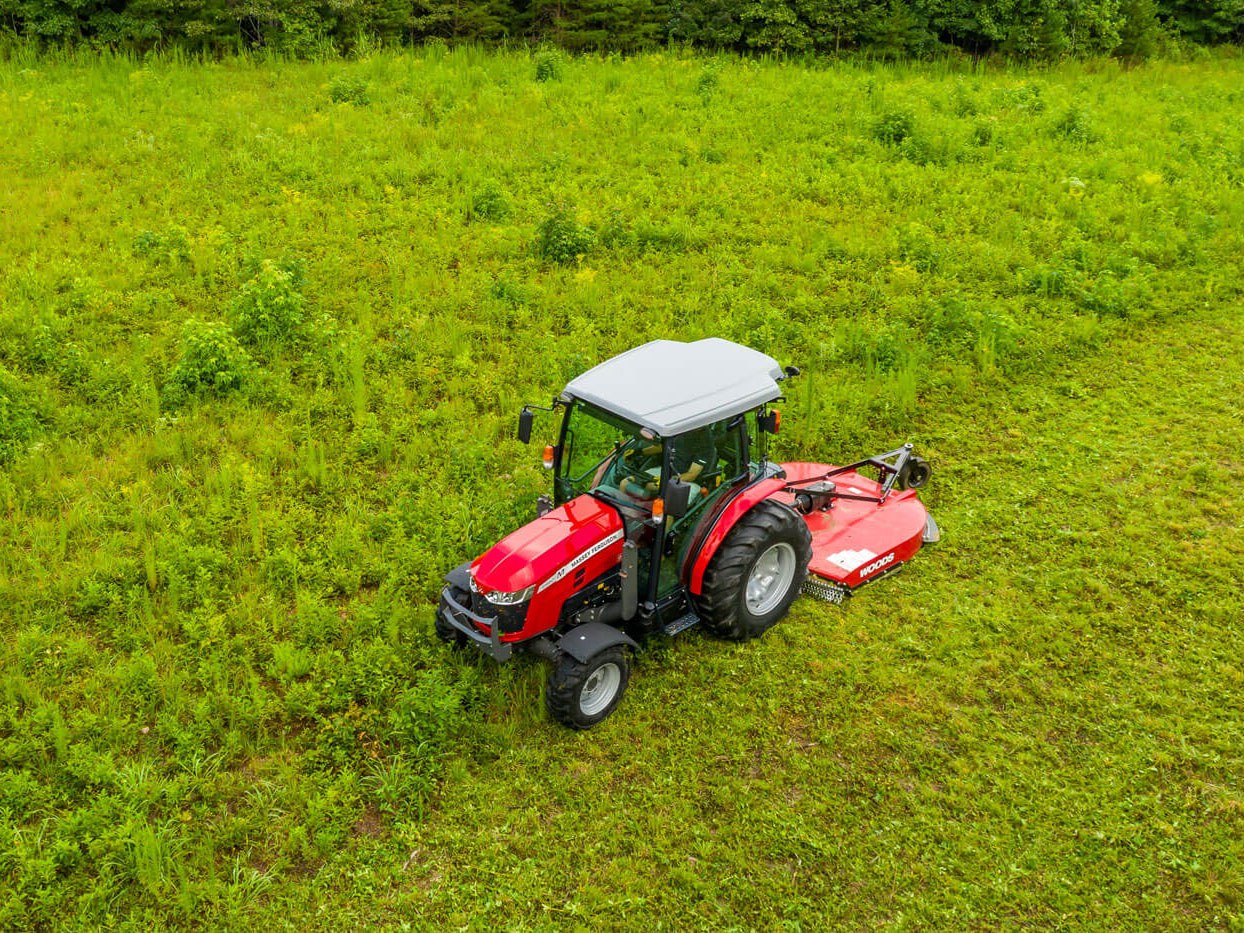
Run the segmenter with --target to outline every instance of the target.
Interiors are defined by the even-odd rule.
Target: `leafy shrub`
[[[973,93],[961,83],[957,83],[952,97],[952,109],[956,116],[961,117],[976,116],[979,112],[979,108]]]
[[[907,160],[918,165],[927,165],[946,161],[946,155],[925,136],[918,134],[914,134],[906,137],[898,147],[901,155]]]
[[[539,255],[546,260],[563,264],[575,262],[582,256],[590,252],[596,241],[596,234],[592,228],[582,224],[563,206],[559,205],[553,208],[552,212],[541,224],[538,231],[538,241],[537,246]]]
[[[39,427],[36,411],[28,394],[16,379],[0,366],[0,463],[9,462],[23,451]]]
[[[948,295],[942,297],[938,302],[927,307],[922,314],[925,328],[925,341],[931,348],[957,348],[971,345],[977,330],[976,316],[970,311],[966,303],[956,295]]]
[[[915,119],[913,113],[909,110],[892,110],[882,115],[873,125],[872,132],[875,139],[884,144],[892,146],[897,146],[913,135],[915,128]]]
[[[539,82],[546,82],[554,80],[560,80],[563,74],[563,59],[559,52],[552,50],[544,50],[537,54],[536,59],[535,80]]]
[[[332,79],[329,84],[329,96],[334,103],[349,103],[359,106],[367,106],[370,102],[367,82],[359,76],[343,74]]]
[[[1065,263],[1059,265],[1042,265],[1022,273],[1023,288],[1029,293],[1041,295],[1048,298],[1057,297],[1064,297],[1072,293],[1079,276],[1076,270]]]
[[[1084,289],[1080,296],[1080,305],[1087,310],[1092,311],[1102,316],[1125,319],[1131,316],[1131,304],[1125,291],[1117,276],[1104,271],[1089,287]]]
[[[33,372],[56,374],[64,384],[80,384],[90,375],[90,368],[79,345],[68,338],[64,328],[60,326],[51,326],[47,323],[37,323],[20,336],[20,343],[15,349],[15,357]]]
[[[1053,123],[1053,131],[1055,135],[1072,142],[1084,144],[1093,141],[1095,137],[1087,109],[1074,104]]]
[[[388,727],[390,741],[413,757],[422,758],[428,766],[449,750],[455,735],[463,726],[462,710],[476,698],[479,684],[472,675],[453,679],[441,668],[422,670],[415,681],[399,691],[389,706]]]
[[[719,67],[711,64],[701,72],[696,82],[696,92],[705,103],[709,102],[720,87]]]
[[[609,249],[620,249],[634,244],[636,238],[634,233],[630,228],[621,210],[617,208],[610,208],[604,220],[596,229],[597,239],[602,246]]]
[[[503,277],[498,277],[491,285],[489,293],[492,297],[514,308],[526,305],[530,300],[527,291],[517,284]]]
[[[267,555],[261,567],[262,578],[271,592],[282,597],[288,597],[294,593],[298,582],[299,562],[296,553],[284,546]]]
[[[304,300],[298,288],[296,273],[265,259],[254,277],[244,285],[230,306],[230,317],[234,331],[240,339],[249,344],[262,347],[288,342],[296,333],[304,318]]]
[[[921,272],[931,272],[936,268],[940,259],[940,251],[937,239],[931,230],[919,223],[908,223],[898,230],[898,250],[900,258]]]
[[[201,393],[223,395],[243,388],[252,377],[254,365],[250,356],[226,324],[213,322],[202,322],[192,318],[183,325],[180,340],[180,356],[170,375],[166,388],[170,402],[177,402],[186,396]]]
[[[310,673],[314,665],[314,658],[311,652],[288,642],[277,642],[272,647],[273,660],[268,669],[269,674],[284,682],[296,680]]]
[[[1025,83],[1004,92],[1004,99],[1007,105],[1022,112],[1033,113],[1042,113],[1045,108],[1045,101],[1042,95],[1042,87],[1037,84]]]
[[[474,195],[471,207],[471,216],[491,221],[502,221],[508,218],[512,212],[512,206],[506,194],[497,182],[489,180]]]
[[[970,308],[964,300],[956,295],[948,295],[925,308],[922,313],[926,344],[934,351],[961,360],[967,352],[986,353],[992,366],[999,359],[1013,354],[1017,346],[1017,329],[1012,320],[1003,312],[990,308],[979,309]]]
[[[175,225],[165,233],[158,233],[146,229],[137,235],[132,243],[132,252],[137,256],[148,259],[158,264],[172,264],[189,260],[190,256],[188,235],[184,228]]]

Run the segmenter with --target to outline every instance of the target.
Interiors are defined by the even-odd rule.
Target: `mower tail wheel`
[[[609,716],[620,701],[629,681],[630,664],[626,650],[621,646],[614,646],[599,652],[583,663],[566,653],[560,655],[547,683],[546,706],[551,716],[563,725],[580,730],[589,729]]]
[[[908,459],[899,478],[901,487],[905,489],[918,489],[926,485],[931,475],[931,468],[926,460],[918,456],[913,456]]]
[[[745,640],[759,636],[785,615],[803,585],[811,555],[811,534],[807,525],[793,510],[779,503],[766,500],[753,507],[730,532],[709,565],[697,605],[699,614],[707,629],[717,636],[733,640]]]

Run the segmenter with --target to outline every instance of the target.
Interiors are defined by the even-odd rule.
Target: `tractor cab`
[[[669,598],[680,590],[680,569],[696,539],[695,528],[735,491],[762,475],[761,461],[751,459],[756,418],[740,414],[666,438],[579,398],[566,402],[559,442],[553,451],[553,503],[558,507],[586,494],[616,509],[630,541],[637,547],[638,589],[642,603],[666,616],[685,607],[671,604]]]
[[[683,566],[703,536],[696,533],[734,493],[760,479],[766,473],[764,427],[776,424],[766,406],[781,397],[779,382],[790,376],[773,358],[754,350],[715,337],[691,343],[657,340],[601,364],[571,381],[556,401],[564,411],[558,441],[553,450],[554,505],[560,505],[586,493],[617,508],[627,528],[627,539],[637,546],[640,610],[649,624],[676,625],[688,616],[689,606],[683,592]]]

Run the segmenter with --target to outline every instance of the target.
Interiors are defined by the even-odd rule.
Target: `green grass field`
[[[1228,59],[1137,68],[1092,63],[1033,70],[826,66],[656,55],[622,61],[433,50],[322,64],[8,60],[0,69],[0,591],[0,926],[127,926],[741,928],[1064,926],[1237,929],[1244,925],[1244,685],[1240,437],[1244,437],[1244,63]],[[925,495],[945,539],[843,609],[805,599],[761,641],[735,646],[692,632],[644,651],[619,712],[588,734],[550,724],[542,707],[543,664],[457,657],[433,638],[430,616],[441,574],[528,518],[547,481],[534,450],[511,439],[518,405],[545,400],[587,366],[650,338],[712,336],[748,343],[804,369],[786,404],[780,455],[842,461],[912,440],[936,469]]]

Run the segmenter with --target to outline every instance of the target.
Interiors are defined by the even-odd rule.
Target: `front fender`
[[[731,501],[722,512],[702,543],[692,565],[688,578],[688,589],[695,597],[701,594],[705,571],[719,547],[738,520],[756,504],[782,490],[786,487],[786,479],[771,477],[748,486]]]
[[[570,655],[581,663],[585,663],[592,657],[602,651],[619,644],[624,644],[636,649],[639,645],[623,632],[605,623],[594,622],[578,626],[565,633],[559,640],[557,644],[558,649]]]

